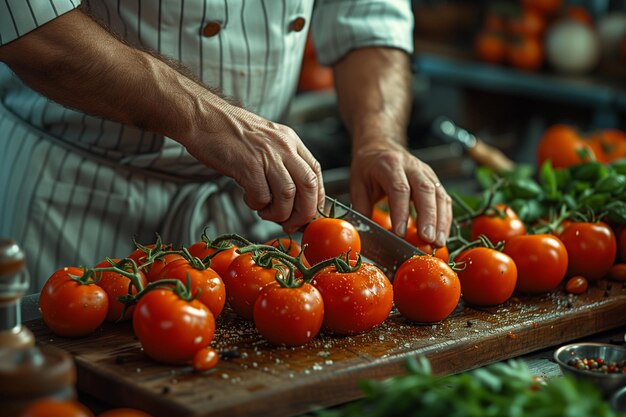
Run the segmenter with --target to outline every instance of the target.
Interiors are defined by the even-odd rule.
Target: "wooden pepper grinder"
[[[25,264],[25,254],[13,240],[0,237],[0,405],[0,417],[19,416],[22,410],[34,401],[44,398],[52,398],[61,400],[72,399],[76,397],[74,386],[76,379],[76,371],[71,357],[63,351],[49,346],[35,346],[35,339],[30,330],[23,326],[21,321],[20,300],[29,288],[29,279]]]

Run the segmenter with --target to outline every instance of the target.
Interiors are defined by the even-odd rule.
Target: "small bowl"
[[[554,358],[559,365],[563,374],[568,375],[580,380],[588,381],[594,385],[607,397],[626,385],[626,373],[604,373],[578,369],[568,364],[568,361],[575,358],[601,358],[608,363],[626,360],[626,348],[617,345],[598,343],[577,343],[563,346],[556,350],[554,354]]]
[[[626,387],[624,387],[615,392],[611,397],[610,404],[614,411],[619,412],[626,413]]]

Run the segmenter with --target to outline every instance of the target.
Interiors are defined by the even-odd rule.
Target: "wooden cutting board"
[[[215,369],[203,374],[194,373],[190,367],[176,367],[159,365],[145,357],[128,324],[107,324],[90,337],[76,339],[61,338],[52,334],[40,320],[27,323],[40,344],[50,344],[67,350],[74,356],[78,370],[78,389],[115,406],[129,406],[145,410],[156,417],[193,416],[232,416],[255,415],[290,416],[356,399],[361,395],[356,383],[363,378],[381,378],[403,373],[406,357],[414,355],[427,355],[436,374],[447,374],[459,372],[621,326],[626,324],[626,288],[621,284],[614,284],[607,290],[595,287],[583,295],[575,296],[558,293],[542,297],[514,298],[502,306],[481,310],[460,305],[448,319],[436,325],[411,324],[395,312],[382,326],[366,334],[349,337],[320,336],[306,346],[298,348],[273,347],[265,342],[250,324],[225,311],[218,321],[218,329],[213,345],[222,352],[223,358]]]

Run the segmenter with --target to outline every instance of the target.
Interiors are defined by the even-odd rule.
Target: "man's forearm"
[[[354,50],[335,65],[334,72],[340,111],[345,124],[352,135],[355,150],[371,140],[389,140],[404,144],[406,140],[406,130],[409,117],[411,94],[411,81],[408,55],[404,52],[396,49],[375,47]]]
[[[197,106],[206,106],[208,101],[229,106],[226,102],[161,60],[146,52],[130,47],[113,36],[80,10],[74,10],[52,21],[30,33],[0,48],[0,59],[31,87],[61,104],[111,120],[133,125],[158,133],[184,140],[190,129]]]

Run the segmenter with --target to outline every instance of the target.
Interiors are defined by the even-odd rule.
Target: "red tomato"
[[[218,364],[219,360],[219,353],[213,348],[208,347],[198,350],[195,355],[192,362],[194,370],[199,372],[208,370],[214,368]]]
[[[527,232],[524,224],[519,218],[513,209],[502,204],[498,204],[494,207],[505,212],[505,217],[500,217],[497,213],[481,215],[473,219],[471,227],[471,240],[474,241],[481,235],[485,235],[493,244],[503,241],[507,241],[513,237],[523,235]]]
[[[121,296],[127,295],[129,287],[130,279],[123,275],[115,272],[107,272],[98,273],[100,279],[97,284],[107,293],[109,301],[109,306],[106,320],[114,322],[117,321],[126,321],[131,319],[135,306],[129,307],[123,317],[122,316],[124,305],[116,299]],[[97,268],[107,268],[112,266],[106,259],[94,266]],[[139,271],[139,279],[144,288],[148,282],[143,272]],[[133,284],[132,289],[132,294],[137,294],[137,289]],[[112,259],[116,264],[120,259]]]
[[[474,43],[474,47],[477,55],[483,61],[495,64],[503,62],[506,56],[507,48],[507,44],[505,38],[499,32],[483,31],[477,35]]]
[[[235,312],[242,317],[248,320],[252,320],[255,302],[261,291],[265,286],[276,281],[275,276],[278,271],[274,268],[265,268],[256,264],[251,253],[246,253],[236,258],[229,267],[225,276],[223,277],[226,288],[227,299],[230,305]]]
[[[305,247],[304,252],[307,259],[312,265],[316,264],[327,259],[338,257],[343,253],[350,251],[349,259],[356,259],[357,254],[361,249],[361,243],[359,234],[355,227],[348,221],[336,218],[319,218],[314,220],[305,228],[302,238],[302,245]]]
[[[593,151],[580,135],[577,130],[571,126],[563,124],[556,124],[548,128],[543,134],[539,141],[537,152],[537,158],[538,166],[542,166],[545,161],[550,160],[553,168],[563,168],[589,161],[589,158],[581,158],[578,152],[585,151],[593,156]]]
[[[326,267],[316,274],[311,283],[322,295],[324,307],[324,318],[323,329],[336,334],[355,334],[367,331],[382,323],[388,316],[393,304],[393,288],[385,274],[377,267],[368,263],[362,263],[357,271],[344,273],[339,271],[333,266]]]
[[[185,364],[192,360],[197,351],[208,346],[214,337],[215,325],[214,317],[209,309],[198,300],[187,301],[181,298],[170,289],[156,289],[140,298],[133,319],[133,329],[147,356],[158,362],[168,364]]]
[[[153,263],[145,268],[146,278],[147,276],[148,281],[153,282],[159,280],[161,275],[161,271],[169,264],[175,261],[180,260],[184,260],[183,256],[179,254],[167,254],[161,258],[155,259]]]
[[[408,228],[404,239],[408,242],[415,246],[427,254],[432,255],[434,251],[434,256],[441,259],[447,263],[449,259],[449,253],[447,247],[445,246],[438,248],[432,244],[424,241],[417,232],[417,228],[414,226]]]
[[[276,345],[299,346],[306,344],[320,332],[324,318],[324,304],[320,292],[310,284],[304,283],[301,287],[293,288],[285,288],[276,282],[265,286],[256,300],[253,313],[255,325],[261,335],[271,343]]]
[[[301,250],[301,246],[295,241],[289,238],[279,238],[271,240],[265,243],[265,245],[273,246],[279,248],[285,253],[293,257],[297,257]],[[301,259],[304,266],[308,268],[310,265],[303,253]],[[296,277],[301,277],[302,273],[298,270],[296,270]]]
[[[582,294],[587,290],[588,286],[588,282],[586,278],[581,276],[574,276],[569,279],[566,283],[565,288],[568,293],[575,294]]]
[[[544,32],[546,25],[545,19],[542,15],[531,9],[522,9],[520,13],[508,21],[508,31],[514,35],[531,37],[533,38],[540,39]]]
[[[461,286],[461,290],[464,300],[471,304],[478,305],[495,305],[503,303],[510,298],[514,291],[517,281],[517,269],[513,259],[509,256],[496,250],[484,247],[476,247],[461,253],[455,260],[462,269],[457,271]]]
[[[568,5],[566,9],[565,15],[569,18],[577,21],[592,27],[594,26],[594,21],[593,17],[589,11],[585,7],[578,5]]]
[[[29,405],[19,417],[94,417],[93,413],[83,405],[75,401],[63,401],[48,399],[41,399]]]
[[[617,281],[626,282],[626,263],[617,263],[612,266],[608,276],[611,280]]]
[[[554,290],[562,281],[567,271],[568,259],[568,254],[564,245],[557,237],[547,234],[539,234],[535,235],[525,235],[515,237],[506,242],[503,252],[512,257],[517,267],[518,275],[516,289],[521,292],[528,293],[544,293]]]
[[[202,269],[197,269],[184,259],[177,259],[163,267],[157,280],[168,279],[176,279],[186,284],[188,275],[190,280],[190,287],[192,294],[196,294],[199,290],[198,300],[208,307],[215,318],[219,316],[226,302],[226,292],[224,283],[216,271],[210,268]]]
[[[47,281],[40,294],[39,304],[43,320],[52,331],[60,336],[73,337],[83,336],[91,333],[101,325],[107,316],[109,305],[109,300],[106,292],[96,284],[81,284],[69,276],[83,277],[83,270],[75,267],[68,267],[57,270]]]
[[[407,260],[397,269],[393,283],[394,302],[399,312],[409,320],[419,322],[438,322],[449,316],[456,307],[460,298],[461,286],[457,275],[447,263],[438,258],[428,255],[426,256],[415,256]]]
[[[516,68],[526,71],[534,71],[539,69],[543,65],[544,59],[544,53],[542,43],[536,38],[528,36],[522,36],[510,44],[507,53],[507,59],[510,64]]]
[[[567,273],[568,276],[582,275],[590,281],[595,281],[605,276],[610,270],[615,260],[617,251],[617,245],[615,236],[611,228],[603,222],[589,223],[591,222],[578,222],[570,224],[561,234],[560,237],[567,250],[569,262]]]
[[[147,253],[142,249],[138,248],[135,250],[129,255],[126,257],[133,259],[139,267],[145,261]],[[163,250],[168,250],[170,247],[170,245],[162,244],[161,246]],[[155,247],[155,244],[149,244],[144,246],[148,249],[151,249]]]
[[[233,244],[229,249],[223,250],[212,258],[209,266],[223,278],[226,274],[231,262],[240,255],[235,251],[239,248]],[[190,246],[188,250],[192,256],[203,259],[207,256],[212,254],[218,250],[214,247],[208,246],[203,240]]]
[[[592,149],[597,161],[606,163],[626,158],[626,132],[618,129],[605,129],[594,133],[588,138],[587,143]]]
[[[150,415],[142,411],[137,410],[129,408],[116,408],[118,409],[109,410],[102,413],[97,416],[99,417],[151,417]]]

